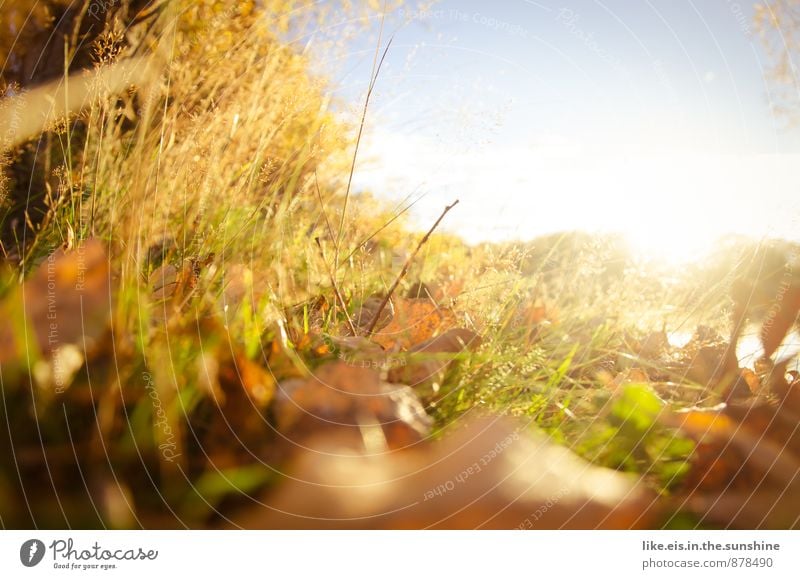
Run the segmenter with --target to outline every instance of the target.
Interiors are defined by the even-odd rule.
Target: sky
[[[421,196],[411,215],[420,228],[434,221],[445,205],[458,198],[461,204],[448,215],[445,227],[470,241],[524,239],[559,231],[577,230],[621,232],[641,249],[673,258],[691,257],[710,248],[717,236],[732,233],[799,238],[800,132],[772,112],[773,85],[765,78],[770,62],[753,27],[753,6],[748,2],[684,0],[601,1],[587,0],[512,0],[489,2],[444,0],[422,10],[405,7],[386,21],[383,40],[394,38],[372,98],[354,183],[357,190],[368,189],[395,202]],[[362,104],[372,68],[378,25],[357,36],[344,58],[326,64],[333,75],[336,96],[356,111]]]

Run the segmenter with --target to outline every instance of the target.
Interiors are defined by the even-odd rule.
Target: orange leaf
[[[444,332],[456,325],[456,316],[450,309],[437,306],[427,299],[414,299],[394,298],[395,314],[390,323],[374,335],[372,339],[386,349],[396,348],[401,350],[405,350]]]

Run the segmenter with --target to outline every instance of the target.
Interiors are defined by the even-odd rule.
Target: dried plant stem
[[[314,182],[318,200],[320,205],[321,212],[326,224],[329,236],[335,244],[336,242],[331,224],[327,214],[318,183],[317,171],[315,168],[314,173]],[[338,243],[337,245],[334,246],[338,248]]]
[[[340,256],[339,252],[342,239],[348,204],[357,158],[365,124],[367,112],[369,108],[369,102],[385,59],[393,41],[393,37],[390,38],[379,60],[378,59],[385,21],[386,7],[386,2],[384,2],[380,28],[373,63],[369,86],[366,95],[359,126],[350,170],[340,219],[337,237],[335,241],[335,255],[334,264],[338,265]]]
[[[360,249],[376,236],[404,214],[416,204],[423,197],[421,196],[407,205],[379,228],[355,246],[353,250],[336,265],[337,270],[353,256]]]
[[[358,335],[356,329],[347,311],[347,308],[343,298],[339,290],[332,272],[328,267],[322,246],[319,237],[315,237],[315,241],[319,249],[321,257],[326,266],[331,284],[336,298],[342,308],[349,328],[354,336]]]
[[[405,276],[412,262],[422,247],[428,240],[448,212],[458,204],[460,200],[456,199],[451,205],[446,206],[443,212],[418,244],[416,248],[403,265],[403,267],[378,308],[369,326],[366,331],[367,336],[372,334],[383,310],[385,308],[399,284]]]

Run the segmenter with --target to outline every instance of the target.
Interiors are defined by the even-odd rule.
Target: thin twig
[[[353,335],[354,336],[358,335],[355,327],[350,317],[345,303],[336,283],[333,275],[327,265],[327,263],[319,237],[315,237],[315,241],[320,251],[321,257],[326,266],[336,299],[338,300],[343,310],[348,325]]]
[[[358,152],[364,128],[370,99],[385,59],[393,40],[393,35],[389,40],[378,63],[378,54],[382,37],[385,19],[386,5],[384,1],[384,7],[379,34],[378,38],[370,81],[364,104],[360,123],[356,140],[350,172],[346,189],[336,242],[334,264],[338,264],[339,260],[339,253],[350,192],[356,164]]]
[[[419,252],[422,247],[428,240],[448,212],[460,202],[457,198],[451,205],[447,206],[434,224],[420,241],[416,248],[403,265],[403,267],[378,308],[369,326],[366,331],[367,336],[371,334],[376,326],[382,312],[391,298],[392,295],[406,274],[409,268],[411,263]]]

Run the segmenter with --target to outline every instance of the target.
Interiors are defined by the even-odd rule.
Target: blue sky
[[[356,176],[356,185],[398,201],[413,192],[425,194],[413,213],[420,225],[429,222],[456,196],[463,202],[448,218],[450,228],[471,240],[529,238],[555,231],[577,229],[623,232],[644,248],[672,253],[695,253],[723,233],[796,236],[798,211],[800,135],[774,116],[770,104],[772,86],[764,79],[768,60],[753,29],[751,3],[668,0],[620,1],[520,0],[488,2],[444,0],[424,10],[402,9],[387,20],[386,31],[395,37],[370,107],[365,145]],[[371,70],[377,25],[351,42],[346,58],[325,64],[335,79],[337,96],[355,107],[361,103]]]

